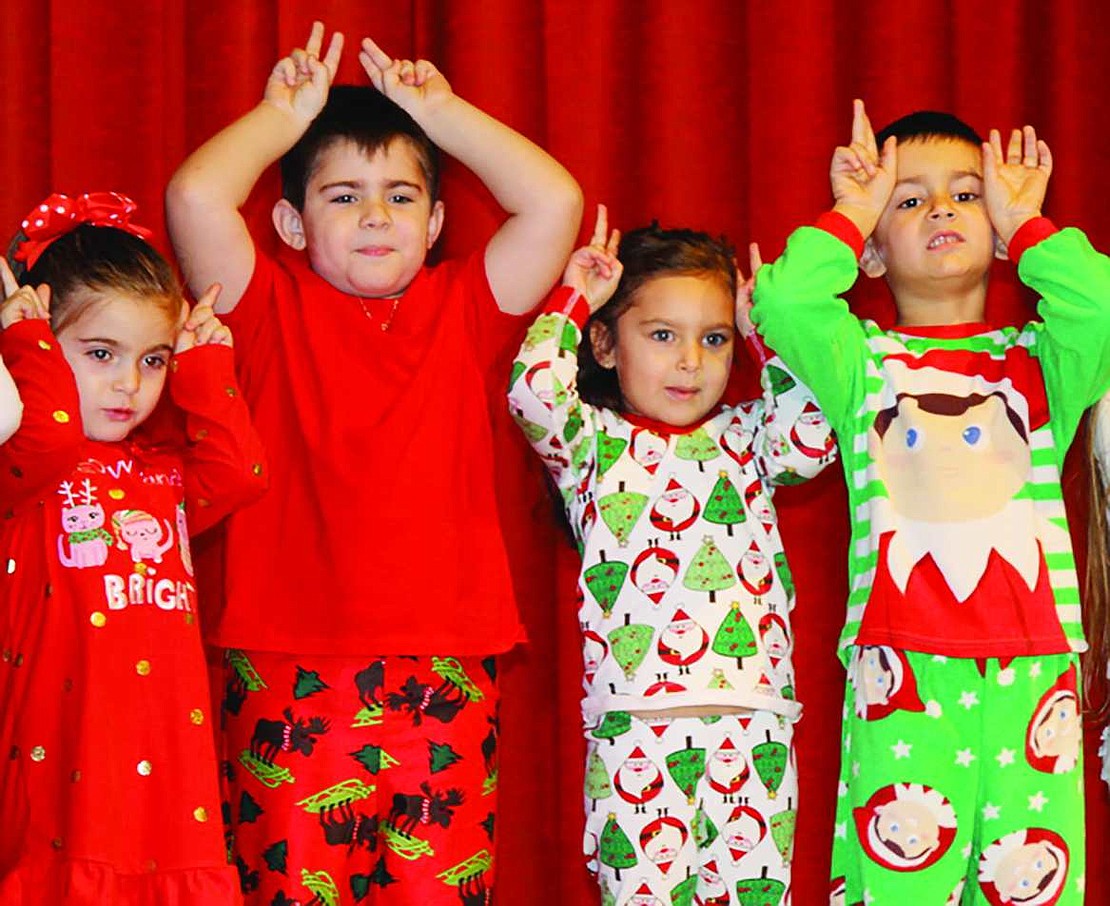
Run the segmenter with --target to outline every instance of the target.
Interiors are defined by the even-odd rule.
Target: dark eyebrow
[[[358,180],[340,180],[325,184],[320,186],[318,191],[323,192],[337,188],[360,189],[363,187],[363,182]],[[423,192],[425,188],[418,183],[403,179],[387,180],[384,185],[388,189],[395,189],[401,187],[409,188],[416,191]]]
[[[972,170],[961,170],[951,174],[951,179],[958,179],[967,177],[971,177],[982,180],[982,173]],[[900,179],[896,181],[896,187],[906,184],[916,184],[923,185],[925,180],[921,175],[914,175]]]

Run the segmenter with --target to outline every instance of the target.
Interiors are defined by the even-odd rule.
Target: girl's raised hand
[[[753,242],[749,246],[750,275],[746,280],[737,261],[737,281],[736,312],[735,317],[737,328],[742,336],[746,338],[755,333],[755,328],[750,318],[750,313],[752,306],[752,297],[756,273],[762,265],[758,244]]]
[[[324,58],[320,59],[324,33],[324,23],[315,21],[305,47],[294,49],[290,55],[278,61],[271,72],[264,93],[264,100],[308,123],[318,114],[326,102],[331,84],[335,77],[343,46],[343,34],[334,32]]]
[[[587,299],[591,313],[597,311],[611,298],[617,287],[622,273],[622,266],[617,256],[620,239],[619,230],[608,231],[606,205],[598,204],[594,231],[589,245],[576,249],[569,258],[563,277],[563,284],[575,289]]]
[[[0,307],[0,328],[5,329],[17,321],[33,319],[49,320],[50,296],[50,287],[45,284],[35,287],[19,285],[5,258],[0,257],[0,279],[2,283],[5,300]]]
[[[197,302],[190,312],[177,336],[174,353],[179,354],[199,346],[216,345],[233,346],[233,339],[230,329],[219,320],[213,310],[221,288],[220,284],[213,284]]]

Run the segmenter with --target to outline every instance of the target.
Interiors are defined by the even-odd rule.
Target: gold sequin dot
[[[45,586],[44,593],[45,597],[49,598],[53,596],[53,588],[52,584],[48,582]]]
[[[24,657],[21,653],[16,655],[13,663],[16,668],[18,668],[22,666],[24,662]]]
[[[11,661],[12,657],[12,653],[9,649],[5,649],[0,656],[5,663]]]
[[[252,467],[252,473],[256,476],[261,476],[263,471],[263,466],[259,463],[255,463]]]
[[[30,756],[31,760],[37,763],[43,761],[46,756],[46,752],[43,746],[39,745],[32,748],[30,752]]]
[[[44,340],[40,339],[38,342],[39,348],[45,351],[52,349],[52,344]]]
[[[138,774],[145,777],[150,775],[152,771],[152,765],[150,761],[144,759],[138,763],[136,770],[137,770]]]
[[[184,618],[185,624],[190,626],[194,624],[194,614],[186,612]]]
[[[16,562],[13,558],[8,558],[6,565],[6,570],[9,575],[14,574],[16,567]]]
[[[55,410],[53,413],[53,419],[60,424],[67,424],[70,420],[70,416],[65,410]]]
[[[150,872],[155,872],[157,869],[157,864],[155,860],[149,859],[145,865],[146,870]]]
[[[197,504],[202,507],[206,507],[210,506],[210,501],[206,498],[197,498]]]
[[[12,466],[10,470],[13,477],[18,479],[23,477],[22,469],[17,466]]]
[[[148,676],[151,670],[151,665],[149,661],[145,659],[141,659],[135,663],[135,670],[138,675],[143,676]]]
[[[52,841],[52,847],[57,850],[63,849],[63,841],[59,838],[54,838]]]
[[[18,745],[13,745],[10,750],[9,754],[9,758],[13,760],[18,759],[20,755],[20,749]]]
[[[202,428],[196,431],[195,436],[195,440],[202,440],[208,437],[209,433],[208,429]]]
[[[229,386],[224,389],[229,397],[233,397],[237,396],[237,388]]]
[[[208,814],[205,807],[201,806],[196,808],[193,813],[195,820],[202,823],[206,822],[208,819]]]
[[[80,781],[82,777],[81,770],[74,770],[71,775],[71,782],[76,783]]]
[[[202,710],[198,708],[191,710],[189,716],[190,722],[194,725],[199,726],[204,723],[204,714]]]
[[[120,500],[125,496],[125,492],[121,489],[117,488],[113,488],[108,491],[108,496],[113,500]]]
[[[172,359],[170,363],[170,369],[173,373],[177,372],[179,367],[179,363],[177,359]]]
[[[97,611],[90,615],[90,622],[95,628],[100,628],[106,625],[107,619],[104,613]]]

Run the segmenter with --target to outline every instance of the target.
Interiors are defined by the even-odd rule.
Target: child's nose
[[[361,223],[364,226],[378,226],[389,223],[390,219],[388,207],[383,201],[372,199],[367,201],[362,212]]]
[[[702,351],[701,344],[694,342],[682,345],[679,366],[679,367],[686,370],[697,370],[700,366]]]
[[[130,395],[137,392],[141,378],[138,366],[125,366],[120,369],[113,384],[113,389]]]
[[[955,207],[951,199],[946,197],[942,198],[938,198],[934,200],[929,214],[930,219],[936,220],[949,219],[955,217]]]

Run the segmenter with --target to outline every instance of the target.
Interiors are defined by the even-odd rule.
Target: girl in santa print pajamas
[[[733,903],[778,906],[789,901],[789,875],[797,796],[791,732],[801,709],[794,697],[789,620],[794,592],[770,501],[771,487],[815,476],[832,457],[833,441],[806,388],[760,349],[764,398],[730,408],[719,405],[730,371],[738,324],[746,326],[747,285],[740,286],[731,248],[701,232],[650,227],[609,237],[602,207],[591,244],[571,257],[563,281],[529,331],[513,367],[509,395],[511,411],[557,482],[582,554],[578,601],[585,665],[583,713],[587,740],[585,851],[606,904],[645,906]]]
[[[0,590],[0,901],[5,903],[140,906],[193,903],[227,906],[241,902],[236,872],[228,863],[222,827],[206,665],[201,643],[189,539],[266,489],[260,446],[235,382],[230,332],[213,316],[214,287],[189,313],[170,267],[143,239],[150,233],[130,222],[134,202],[113,192],[71,198],[54,194],[27,216],[13,253],[23,287],[0,258],[5,300],[0,308],[0,347],[23,400],[22,425],[0,449],[0,562],[5,563]],[[173,403],[148,422],[167,385]]]

